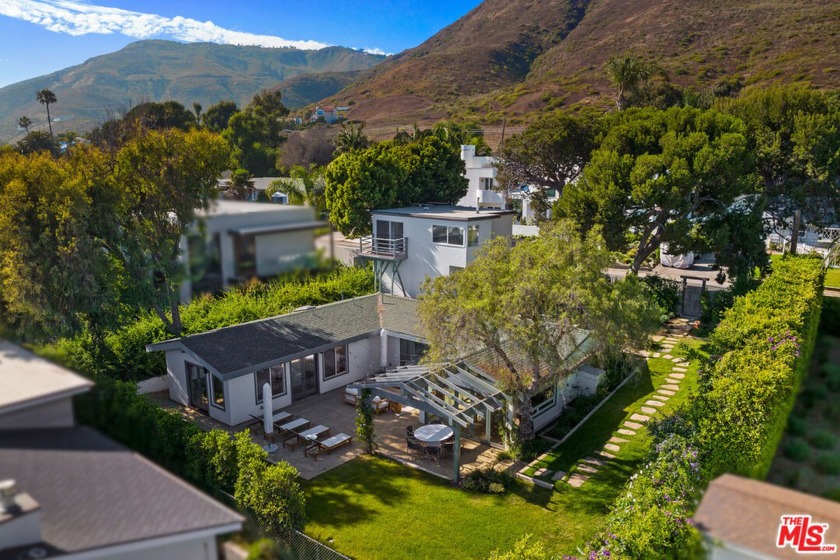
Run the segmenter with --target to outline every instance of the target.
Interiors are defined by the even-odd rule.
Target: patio
[[[347,462],[361,454],[362,450],[355,437],[355,407],[344,402],[344,389],[340,388],[299,402],[283,409],[296,417],[309,419],[312,426],[321,425],[329,427],[332,435],[343,433],[354,436],[352,443],[319,456],[317,461],[304,455],[303,445],[293,450],[281,445],[279,450],[268,455],[271,462],[285,461],[297,468],[302,478],[308,480]],[[386,412],[374,416],[378,450],[380,454],[439,477],[451,480],[453,475],[453,464],[451,456],[442,458],[439,463],[428,459],[415,459],[409,455],[406,445],[406,427],[420,427],[418,410],[403,406],[400,413]],[[148,394],[157,405],[176,411],[205,430],[222,429],[232,434],[248,428],[256,444],[266,444],[261,423],[245,423],[231,427],[170,400],[166,392]],[[461,476],[474,470],[499,463],[497,469],[512,466],[512,461],[498,462],[499,449],[461,435]]]

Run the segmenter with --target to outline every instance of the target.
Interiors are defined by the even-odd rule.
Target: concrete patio
[[[322,425],[329,427],[332,435],[343,433],[354,436],[352,443],[338,448],[331,453],[323,453],[315,460],[304,455],[304,446],[299,446],[294,450],[281,446],[278,451],[269,455],[269,461],[285,461],[297,468],[302,478],[311,479],[356,457],[363,452],[355,437],[355,407],[344,402],[344,389],[340,388],[299,402],[283,409],[298,418],[306,418],[311,422],[311,426]],[[420,427],[418,411],[404,406],[400,413],[384,412],[375,416],[375,430],[380,454],[440,477],[451,480],[454,474],[452,457],[446,457],[438,463],[432,460],[411,458],[406,447],[406,427]],[[267,444],[261,424],[247,423],[232,427],[226,426],[195,410],[183,406],[170,400],[166,392],[148,394],[157,405],[176,411],[206,430],[223,429],[232,434],[248,428],[255,443],[263,445]],[[498,468],[505,468],[513,465],[511,461],[498,462],[499,449],[462,436],[461,477],[474,470],[494,465]]]

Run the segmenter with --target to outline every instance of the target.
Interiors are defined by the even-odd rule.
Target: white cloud
[[[220,27],[210,21],[203,22],[178,16],[173,18],[114,8],[64,0],[1,0],[0,5],[0,14],[39,25],[51,31],[73,35],[116,33],[139,39],[164,36],[187,42],[210,42],[223,44],[246,45],[276,48],[281,46],[309,50],[321,49],[330,45],[314,41],[294,41],[268,35],[261,35],[231,30]],[[368,50],[373,53],[377,49]]]

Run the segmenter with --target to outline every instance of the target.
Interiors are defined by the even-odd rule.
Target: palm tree
[[[357,127],[351,122],[341,124],[341,130],[336,137],[333,142],[336,148],[338,154],[367,148],[370,144],[369,138],[362,132],[366,124],[362,123]]]
[[[29,132],[29,128],[32,124],[32,123],[31,119],[27,116],[23,115],[25,116],[20,117],[18,121],[18,126],[24,128],[27,135]]]
[[[617,88],[617,110],[624,110],[628,105],[628,100],[626,94],[635,92],[654,75],[662,73],[662,69],[655,63],[643,60],[632,55],[612,56],[604,66],[609,78]]]
[[[251,174],[246,169],[236,169],[226,183],[225,196],[230,199],[237,200],[248,200],[252,198],[255,192],[255,189]]]
[[[55,95],[52,91],[47,89],[44,89],[36,93],[36,99],[42,104],[46,105],[49,129],[50,133],[50,137],[53,138],[53,132],[51,124],[51,118],[50,114],[49,105],[57,102],[57,99]]]

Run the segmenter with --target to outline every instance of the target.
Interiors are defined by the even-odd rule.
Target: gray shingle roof
[[[19,490],[32,496],[41,505],[42,537],[47,547],[69,553],[216,528],[220,529],[241,523],[243,518],[147,460],[88,427],[54,429],[0,431],[0,472],[4,478],[15,478]],[[10,557],[11,551],[0,552],[0,560]]]
[[[233,377],[253,371],[258,368],[326,349],[339,343],[360,339],[377,333],[382,328],[416,337],[422,337],[414,300],[383,295],[380,315],[379,294],[372,294],[269,318],[206,332],[148,346],[151,351],[168,349],[180,345],[197,355],[222,376]]]

